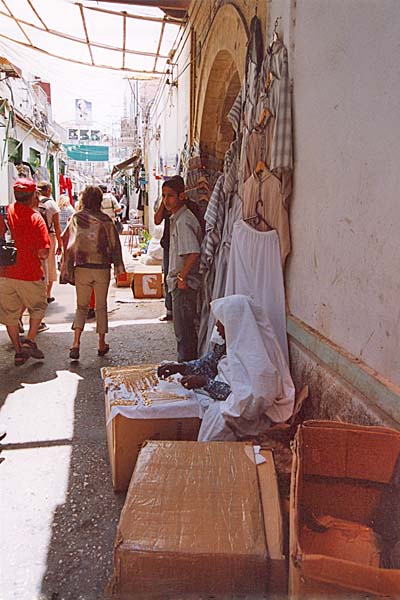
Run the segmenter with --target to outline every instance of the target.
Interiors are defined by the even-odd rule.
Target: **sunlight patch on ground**
[[[160,322],[158,317],[156,318],[146,319],[138,319],[113,321],[109,321],[108,325],[109,329],[110,329],[124,325],[139,325],[164,324]],[[49,330],[45,332],[45,336],[48,333],[71,333],[72,337],[71,323],[48,323]],[[96,331],[96,322],[94,321],[86,322],[84,331]],[[40,348],[40,335],[36,339],[36,340]],[[0,325],[0,331],[5,331],[5,327]]]
[[[43,577],[47,568],[47,556],[51,538],[54,513],[58,506],[66,501],[72,448],[72,440],[74,432],[74,409],[80,376],[68,371],[57,371],[55,379],[33,384],[21,383],[22,387],[8,395],[0,412],[1,424],[7,428],[6,444],[12,447],[2,451],[3,462],[1,466],[1,514],[7,514],[7,519],[2,521],[2,536],[1,555],[2,575],[6,590],[11,591],[10,600],[32,600],[39,597]],[[49,443],[59,441],[59,445],[45,446]]]
[[[51,541],[53,517],[57,506],[66,502],[72,446],[60,446],[3,451],[2,455],[5,459],[1,466],[2,488],[0,506],[1,514],[7,514],[7,519],[2,519],[2,541],[0,553],[1,559],[2,585],[8,592],[7,600],[31,600],[40,598],[40,591],[43,577],[46,573],[48,549]]]
[[[23,387],[8,395],[0,411],[0,422],[7,430],[7,444],[36,442],[43,441],[72,439],[74,430],[74,402],[76,397],[79,381],[82,377],[68,371],[57,371],[57,377],[48,381],[32,384],[21,384]]]

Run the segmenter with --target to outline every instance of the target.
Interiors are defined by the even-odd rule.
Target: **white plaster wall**
[[[293,248],[286,275],[289,305],[293,314],[366,363],[393,383],[400,384],[400,70],[400,1],[394,0],[270,0],[267,39],[270,39],[275,16],[283,16],[280,27],[290,54],[291,75],[294,85],[295,186],[290,216]]]
[[[189,136],[190,100],[190,68],[188,64],[190,60],[190,38],[185,35],[183,39],[184,45],[177,50],[175,60],[177,64],[173,65],[170,81],[177,80],[177,87],[161,83],[160,93],[155,102],[151,115],[147,149],[149,182],[148,186],[149,196],[149,214],[153,215],[155,203],[161,192],[162,181],[154,178],[153,169],[156,168],[156,173],[160,174],[160,157],[162,157],[164,165],[170,167],[163,172],[169,176],[176,174],[174,167],[185,142],[186,136]],[[160,139],[155,139],[155,133],[159,127]],[[153,232],[153,221],[150,217],[150,231]]]

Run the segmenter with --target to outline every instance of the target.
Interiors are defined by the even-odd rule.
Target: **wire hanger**
[[[280,41],[281,41],[278,32],[279,22],[282,18],[281,16],[277,16],[274,24],[273,35],[271,45],[272,46],[275,42]]]
[[[254,225],[257,226],[262,222],[266,225],[269,230],[273,229],[265,219],[262,214],[259,210],[259,207],[263,207],[263,202],[260,198],[256,203],[255,210],[255,215],[242,219],[246,222],[253,220],[254,220]]]

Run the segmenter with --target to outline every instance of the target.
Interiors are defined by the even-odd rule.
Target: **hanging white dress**
[[[225,292],[225,296],[236,294],[244,294],[249,296],[259,305],[264,308],[274,330],[285,358],[288,362],[288,348],[286,326],[286,318],[284,285],[278,234],[275,230],[264,232],[257,231],[242,220],[235,223],[231,243]]]

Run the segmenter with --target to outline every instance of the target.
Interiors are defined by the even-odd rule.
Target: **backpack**
[[[46,224],[48,231],[49,232],[53,232],[52,225],[49,225],[46,208],[44,205],[47,200],[47,199],[42,198],[39,203],[37,208],[44,220]]]

